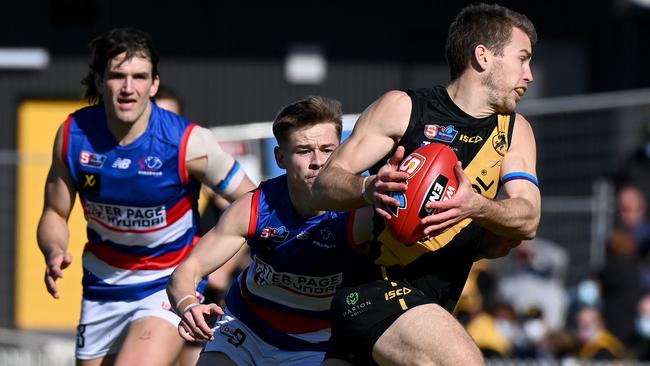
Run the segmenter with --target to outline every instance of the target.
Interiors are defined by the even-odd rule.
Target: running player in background
[[[275,148],[275,160],[287,173],[264,182],[254,192],[246,194],[231,205],[214,228],[202,238],[194,251],[172,274],[168,287],[169,296],[182,319],[178,332],[187,340],[209,340],[197,365],[320,365],[327,349],[330,332],[329,311],[331,300],[336,290],[353,276],[368,274],[374,265],[371,259],[358,244],[370,238],[371,207],[354,212],[319,211],[311,209],[308,201],[312,185],[325,161],[339,144],[342,128],[342,115],[340,103],[323,97],[310,97],[289,105],[280,111],[273,124],[273,131],[279,146]],[[251,265],[241,273],[227,295],[225,312],[215,304],[201,304],[192,291],[203,276],[220,267],[247,242],[253,259]],[[212,330],[206,319],[215,315],[224,315]]]
[[[483,364],[481,353],[470,337],[451,314],[460,295],[473,262],[478,255],[489,253],[507,253],[507,249],[535,236],[540,217],[540,193],[537,185],[535,139],[530,125],[524,117],[513,112],[533,79],[530,62],[537,36],[532,22],[525,16],[498,5],[477,4],[464,8],[450,26],[446,49],[451,79],[450,85],[425,89],[388,92],[371,105],[361,116],[352,134],[331,157],[314,185],[313,206],[319,209],[352,209],[372,204],[376,205],[377,261],[381,266],[381,280],[339,290],[333,301],[332,346],[326,363],[386,364],[469,365]],[[397,170],[403,157],[418,147],[433,142],[444,143],[455,151],[460,161],[455,170],[460,185],[456,193],[450,200],[425,204],[428,212],[436,212],[422,219],[426,237],[410,246],[395,241],[384,228],[383,218],[391,217],[384,205],[399,205],[387,192],[405,191],[408,174]],[[362,313],[350,312],[350,295],[367,305]],[[496,200],[499,187],[504,188],[507,198]],[[373,174],[368,179],[358,175],[369,168]],[[506,247],[503,251],[493,247]]]
[[[198,227],[197,200],[201,182],[215,189],[221,195],[231,201],[253,188],[251,182],[235,160],[220,149],[211,132],[155,105],[150,99],[156,94],[160,81],[157,68],[158,58],[148,34],[132,28],[119,28],[108,31],[92,41],[90,70],[82,82],[86,88],[85,95],[93,105],[73,112],[59,129],[54,142],[53,160],[45,186],[45,204],[38,228],[38,243],[46,261],[45,282],[48,291],[55,299],[60,296],[56,283],[73,259],[68,248],[68,230],[67,221],[78,192],[87,222],[88,241],[83,252],[83,300],[77,336],[76,358],[79,365],[131,364],[136,365],[170,365],[175,361],[184,343],[175,330],[180,318],[170,308],[165,288],[169,275],[194,247]]]
[[[233,258],[217,270],[208,276],[208,285],[205,290],[204,294],[208,302],[214,300],[223,305],[224,297],[236,274],[242,269],[246,267],[249,263],[248,251],[245,245]],[[200,212],[201,218],[199,223],[200,233],[203,234],[210,230],[217,222],[222,212],[230,205],[230,201],[222,197],[209,187],[203,185],[201,188],[201,195],[207,197],[207,204]],[[155,103],[161,108],[166,109],[177,114],[182,115],[183,102],[181,97],[172,89],[162,84],[154,98]]]
[[[203,292],[204,297],[203,302],[217,302],[221,305],[225,294],[233,279],[240,269],[244,268],[248,262],[248,252],[244,246],[237,254],[221,267],[207,276],[208,280],[207,285]],[[209,227],[210,229],[215,224],[222,211],[226,209],[230,203],[229,201],[217,194],[209,187],[202,185],[200,194],[207,196],[207,206],[199,209],[201,217],[199,223],[199,231],[201,235],[209,230],[203,228],[209,223],[205,222],[209,220],[214,220]],[[154,97],[154,101],[158,107],[165,109],[178,115],[183,115],[183,101],[179,94],[171,88],[165,85],[159,85],[158,91]],[[179,366],[194,366],[198,360],[201,351],[205,342],[196,341],[186,343],[178,358]],[[205,212],[213,209],[216,213],[216,217],[205,218]],[[215,213],[211,213],[207,216],[213,216]]]

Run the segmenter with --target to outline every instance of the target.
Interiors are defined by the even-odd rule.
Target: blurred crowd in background
[[[614,229],[608,237],[605,263],[574,285],[568,286],[566,282],[567,271],[574,261],[585,260],[580,258],[570,258],[566,249],[555,243],[540,237],[521,244],[507,256],[496,260],[476,262],[457,309],[456,314],[488,358],[512,358],[604,360],[629,360],[650,361],[650,222],[647,205],[650,189],[650,122],[645,129],[645,141],[626,161],[621,162],[618,174],[611,178],[616,188],[616,215]]]

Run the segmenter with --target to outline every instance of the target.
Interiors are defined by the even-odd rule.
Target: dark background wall
[[[97,34],[115,26],[138,26],[152,34],[161,54],[168,58],[282,59],[289,45],[296,42],[317,42],[323,45],[330,60],[374,62],[443,62],[443,47],[447,28],[457,11],[471,1],[367,1],[248,1],[228,2],[190,0],[184,2],[164,0],[125,1],[77,0],[27,0],[3,4],[0,26],[0,43],[4,46],[44,46],[55,55],[86,55],[85,44]],[[588,56],[589,90],[606,90],[647,86],[650,81],[650,72],[641,69],[643,57],[648,51],[643,48],[650,29],[648,10],[631,4],[629,0],[595,0],[588,3],[562,0],[526,1],[505,0],[500,3],[528,15],[537,27],[541,44],[579,42]]]

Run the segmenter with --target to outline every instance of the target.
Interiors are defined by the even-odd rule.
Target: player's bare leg
[[[183,346],[180,354],[178,358],[178,366],[195,366],[199,358],[203,345],[198,343],[190,343],[186,342]]]
[[[481,353],[473,340],[456,319],[441,307],[435,304],[428,304],[418,306],[409,310],[398,318],[382,335],[374,345],[372,355],[375,361],[381,365],[455,365],[472,366],[485,364]]]
[[[153,366],[174,365],[184,343],[184,340],[179,336],[176,328],[169,322],[161,318],[151,316],[135,320],[130,326],[128,334],[125,340],[116,360],[115,365],[120,366]]]

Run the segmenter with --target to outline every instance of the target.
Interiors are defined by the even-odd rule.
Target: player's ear
[[[489,51],[485,45],[479,44],[474,48],[473,59],[473,63],[478,67],[480,71],[486,70],[489,60],[490,55]]]
[[[150,99],[151,98],[152,98],[157,94],[160,84],[160,79],[159,75],[157,75],[153,77],[153,81],[152,86],[149,92]]]
[[[279,168],[284,169],[286,169],[286,165],[284,159],[285,158],[284,154],[282,150],[278,145],[274,149],[274,154],[276,162]]]

